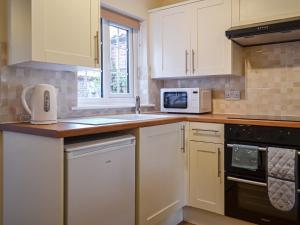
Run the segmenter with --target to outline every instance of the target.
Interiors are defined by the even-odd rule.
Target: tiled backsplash
[[[146,102],[149,97],[151,102],[159,104],[159,88],[163,86],[166,87],[200,87],[213,89],[213,113],[244,114],[289,115],[300,116],[300,42],[245,48],[246,60],[246,77],[226,76],[206,77],[194,79],[179,80],[153,81],[149,82],[147,72],[145,67],[141,72],[139,80],[139,86],[140,93]],[[118,109],[111,110],[107,109],[95,110],[73,111],[72,107],[77,105],[77,91],[76,74],[71,72],[58,72],[10,67],[5,66],[6,62],[6,49],[5,44],[0,44],[0,78],[1,82],[0,99],[0,122],[20,120],[24,120],[26,114],[21,105],[20,97],[23,87],[28,85],[40,83],[48,83],[56,86],[59,90],[59,118],[104,114],[123,113],[132,112],[134,109]],[[226,101],[224,98],[224,89],[240,90],[243,98],[239,101]]]
[[[72,107],[77,106],[77,75],[73,72],[60,72],[40,70],[25,68],[10,67],[6,66],[6,44],[0,42],[0,111],[0,122],[8,122],[13,121],[28,120],[29,117],[22,107],[20,98],[23,88],[32,84],[45,83],[53,85],[59,89],[58,98],[58,114],[59,118],[89,116],[104,114],[127,113],[133,112],[132,108],[113,109],[77,110],[72,110]],[[141,84],[140,90],[143,90],[142,97],[144,101],[148,101],[148,96],[143,92],[149,88],[156,90],[160,87],[158,82],[146,82],[147,79],[141,71]],[[156,101],[150,97],[150,101],[154,102]],[[148,108],[143,110],[148,110],[152,108]]]
[[[207,77],[198,79],[184,80],[172,80],[163,82],[165,87],[196,87],[213,88],[213,112],[216,113],[266,115],[285,115],[300,116],[300,42],[252,47],[245,49],[246,61],[246,66],[245,77]],[[224,98],[224,89],[242,90],[242,99],[239,101],[226,101]]]

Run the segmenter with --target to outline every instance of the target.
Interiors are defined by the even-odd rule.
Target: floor
[[[194,225],[187,222],[183,222],[178,225]]]

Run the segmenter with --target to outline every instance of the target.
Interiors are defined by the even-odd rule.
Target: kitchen
[[[296,0],[191,0],[187,1],[161,0],[92,0],[84,2],[77,0],[25,0],[0,0],[0,94],[1,162],[0,201],[2,206],[0,211],[1,225],[54,225],[113,225],[122,224],[126,225],[231,224],[299,224],[300,216],[299,202],[298,159],[300,118],[299,33],[300,2]],[[289,170],[288,174],[282,174],[282,170]],[[279,154],[271,160],[271,154]],[[288,158],[285,164],[280,158]],[[273,181],[276,189],[270,187]]]

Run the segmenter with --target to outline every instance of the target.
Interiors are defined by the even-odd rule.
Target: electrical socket
[[[240,100],[241,98],[241,92],[237,90],[225,90],[225,100]]]

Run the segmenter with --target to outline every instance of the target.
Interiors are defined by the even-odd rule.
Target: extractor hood
[[[300,17],[293,17],[293,18],[278,20],[268,21],[270,22],[259,23],[243,26],[233,27],[226,31],[226,36],[233,41],[241,46],[245,47],[252,46],[270,44],[289,42],[296,41],[300,41]]]

